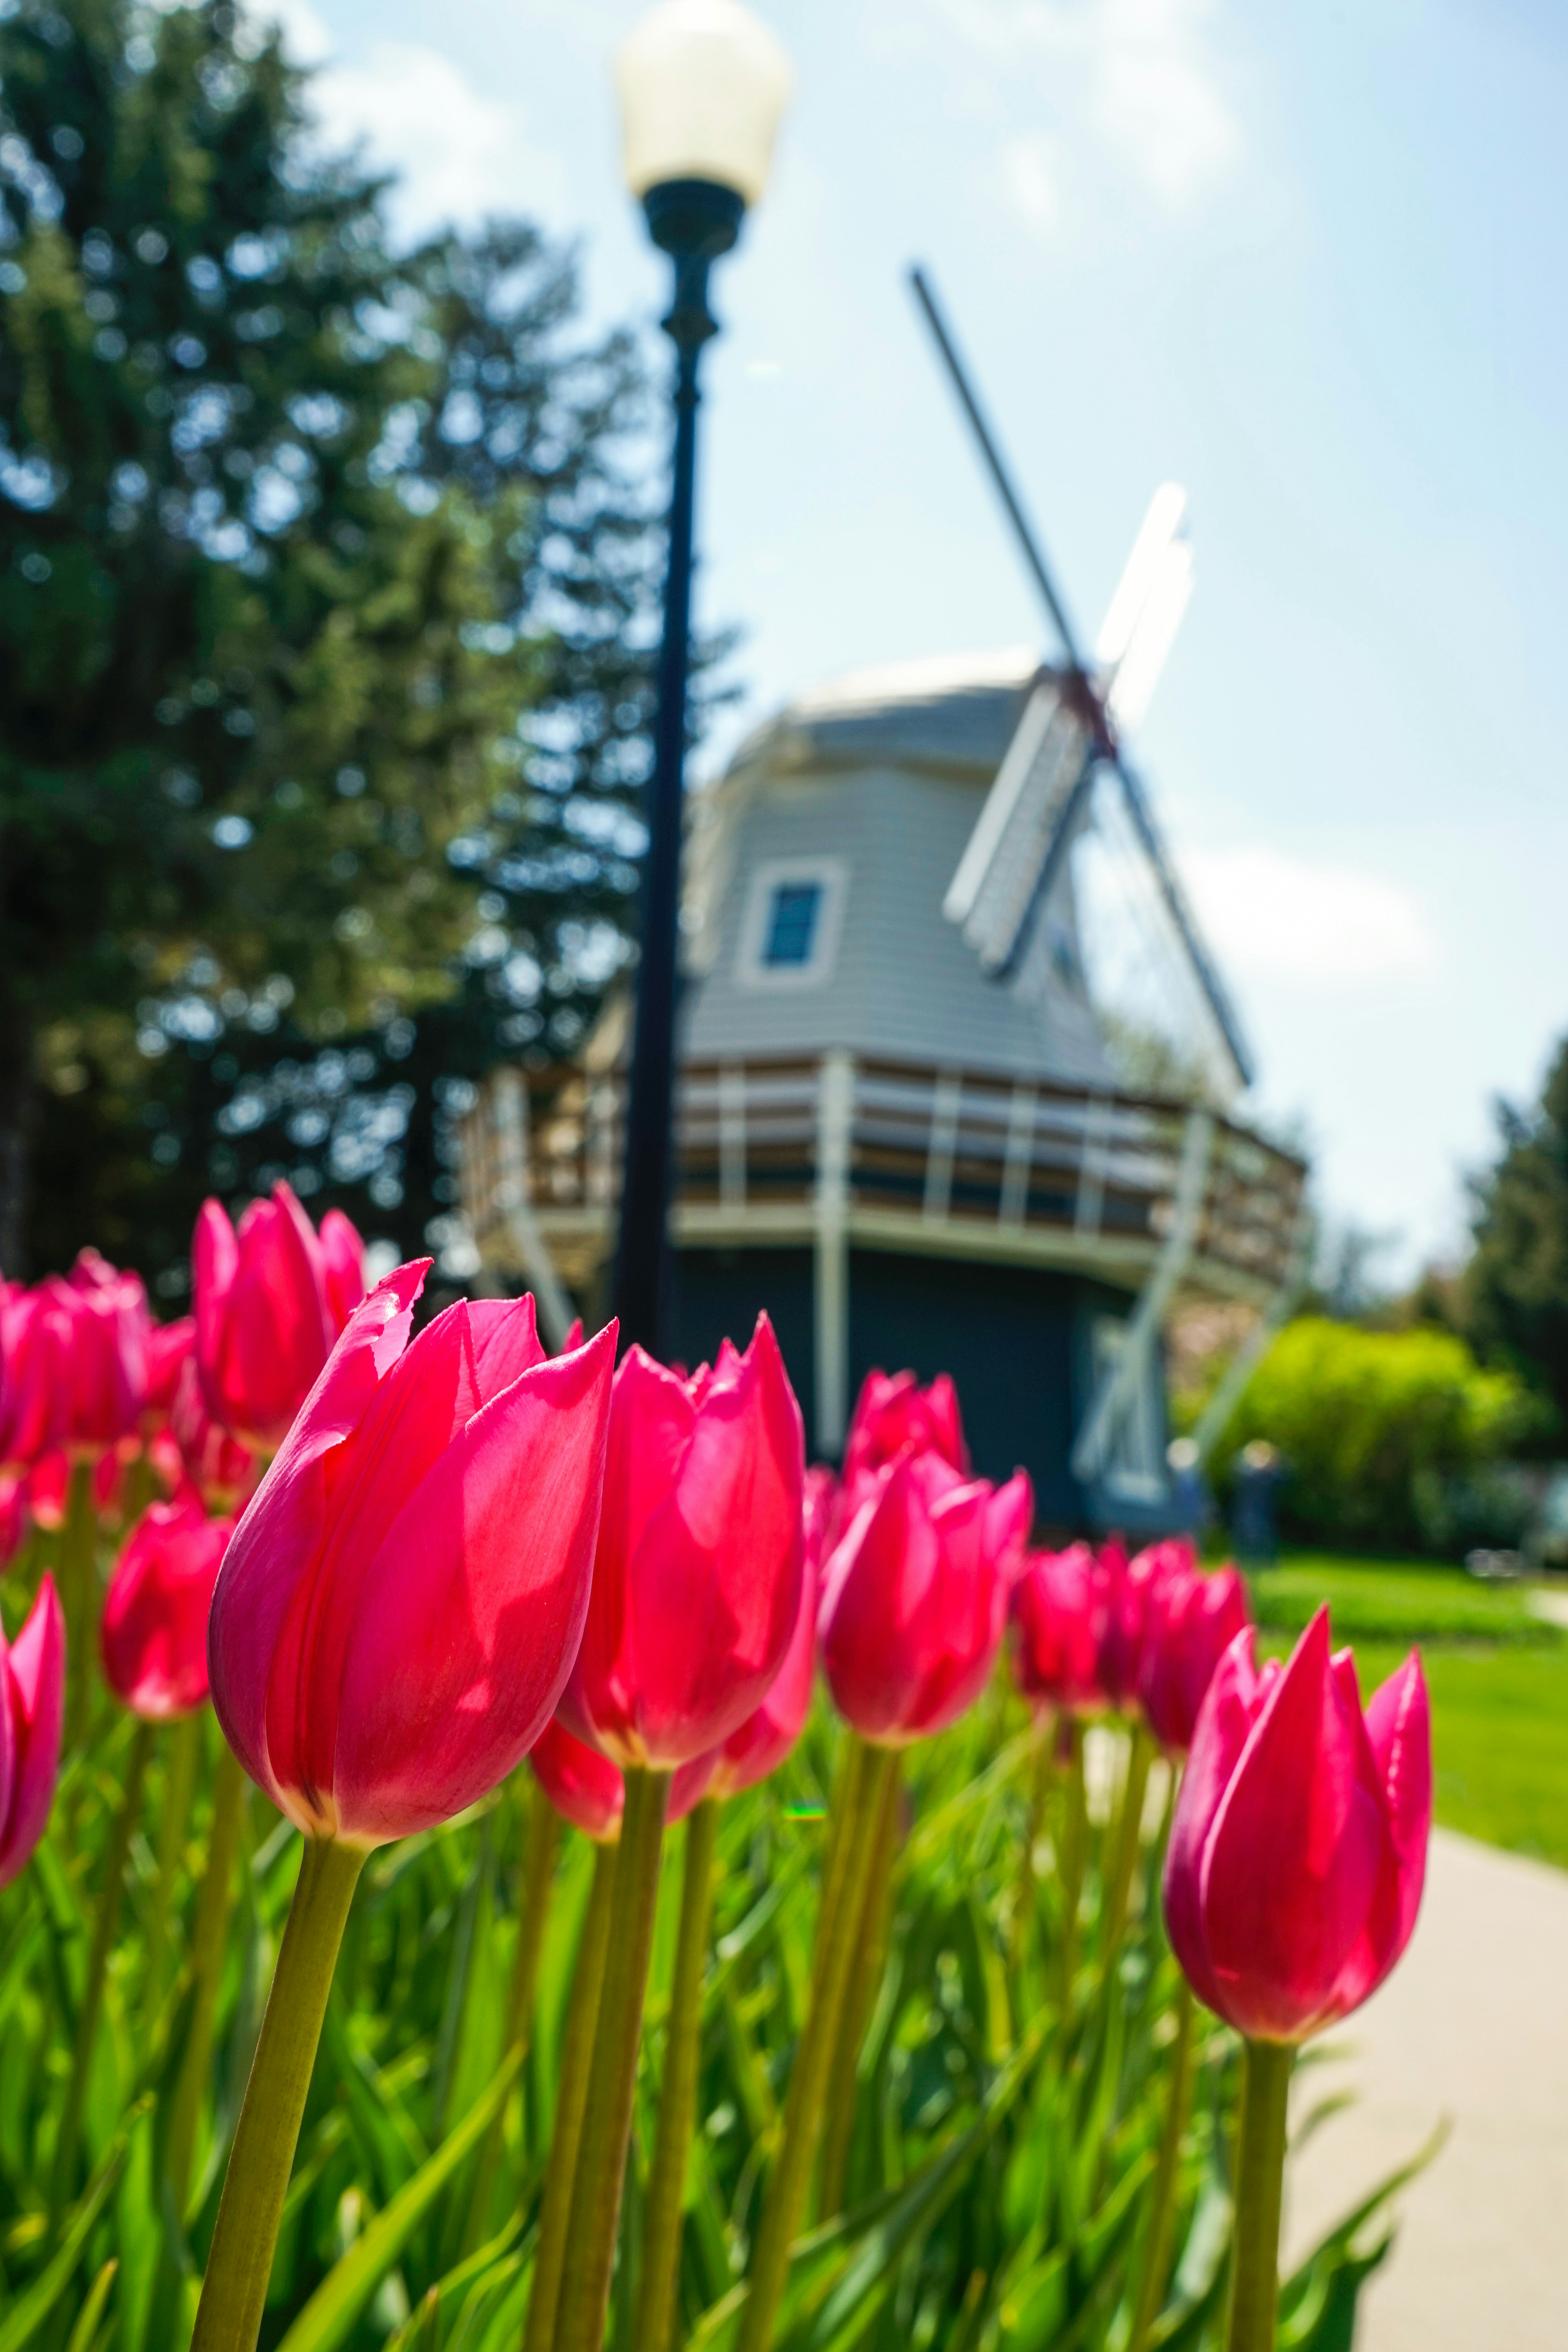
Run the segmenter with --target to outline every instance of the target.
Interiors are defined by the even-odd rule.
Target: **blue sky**
[[[1047,649],[1041,618],[925,349],[901,277],[911,257],[932,265],[1085,635],[1093,631],[1152,488],[1173,477],[1189,488],[1198,590],[1136,751],[1259,1050],[1267,1110],[1301,1122],[1330,1215],[1402,1235],[1399,1265],[1463,1236],[1461,1171],[1487,1153],[1492,1094],[1528,1095],[1568,1016],[1568,18],[1545,0],[765,0],[799,73],[773,188],[716,290],[728,331],[712,354],[701,520],[703,614],[744,625],[745,722],[801,687],[870,661],[1032,641]],[[608,0],[275,0],[300,54],[321,60],[323,126],[404,168],[403,226],[520,208],[581,239],[595,315],[657,317],[663,278],[618,183],[608,59],[641,6]]]

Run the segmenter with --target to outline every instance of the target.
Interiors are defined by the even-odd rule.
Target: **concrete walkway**
[[[1331,2041],[1334,2055],[1297,2077],[1303,2109],[1340,2087],[1357,2091],[1357,2104],[1322,2124],[1293,2162],[1288,2189],[1287,2261],[1307,2249],[1373,2184],[1416,2151],[1442,2115],[1452,2118],[1451,2137],[1428,2170],[1401,2194],[1394,2251],[1364,2291],[1355,2352],[1568,2352],[1568,1874],[1437,1830],[1433,1836],[1424,1909],[1408,1953],[1383,1990]]]

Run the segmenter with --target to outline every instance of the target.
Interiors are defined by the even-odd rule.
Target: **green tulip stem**
[[[536,1780],[531,1785],[523,1856],[519,1875],[517,1936],[503,2020],[502,2050],[519,2047],[525,2055],[531,2032],[535,1993],[561,1835],[562,1820]],[[489,2127],[473,2178],[463,2251],[471,2253],[487,2234],[493,2187],[504,2143],[505,2106]]]
[[[84,2105],[109,1960],[118,1934],[131,1843],[140,1814],[143,1782],[153,1738],[153,1725],[138,1720],[125,1764],[121,1797],[108,1843],[81,1998],[78,2011],[72,2067],[54,2153],[49,2204],[52,2232],[72,2195]]]
[[[1128,1916],[1131,1889],[1142,1843],[1142,1821],[1154,1743],[1141,1722],[1132,1726],[1119,1813],[1110,1846],[1110,1871],[1105,1897],[1105,1913],[1101,1942],[1101,1981],[1109,1984],[1114,1974]]]
[[[234,1867],[240,1845],[248,1781],[226,1741],[221,1747],[215,1774],[205,1864],[192,1937],[190,1959],[191,2007],[185,2046],[170,2113],[165,2161],[176,2214],[184,2221],[201,2107],[207,2084],[212,2042],[231,1910]]]
[[[366,1849],[329,1840],[308,1839],[230,2155],[191,2343],[191,2352],[254,2352],[264,2308],[278,2232],[338,1953],[353,1894],[367,1857]]]
[[[858,1914],[852,1934],[853,1956],[828,2076],[818,2176],[817,2211],[828,2220],[843,2210],[858,2091],[858,2066],[861,2049],[886,1964],[892,1916],[892,1870],[898,1844],[900,1775],[898,1751],[891,1751],[892,1760],[885,1779]]]
[[[163,1996],[169,1926],[184,1852],[202,1742],[203,1718],[199,1709],[176,1718],[168,1727],[158,1854],[158,1873],[145,1930],[146,1958],[142,2016],[149,2032],[154,2024]]]
[[[737,2341],[737,2352],[767,2352],[787,2278],[790,2254],[805,2207],[861,1913],[860,1895],[873,1845],[886,1784],[894,1764],[893,1751],[852,1738],[835,1805],[839,1812],[818,1913],[808,2004],[790,2076],[778,2153],[770,2178],[752,2262],[749,2289]]]
[[[86,1732],[90,1694],[90,1666],[96,1632],[96,1515],[93,1497],[92,1463],[79,1458],[71,1464],[59,1551],[59,1582],[67,1647],[67,1699],[63,1746],[68,1753],[79,1745]]]
[[[685,2178],[697,2105],[703,1982],[712,1908],[713,1865],[721,1801],[709,1797],[689,1817],[685,1839],[680,1912],[652,2162],[643,2221],[642,2264],[637,2320],[633,2338],[638,2352],[665,2352],[674,2323],[684,2211]]]
[[[1014,1903],[1008,1931],[1010,1970],[1016,1974],[1024,1958],[1037,1906],[1036,1853],[1043,1826],[1052,1775],[1051,1728],[1047,1718],[1037,1717],[1031,1731],[1029,1794],[1024,1837],[1020,1846]]]
[[[671,1773],[632,1767],[625,1773],[625,1797],[600,2011],[574,2181],[554,2352],[600,2352],[608,2302],[625,2170],[632,2124],[640,2034],[658,1895],[664,1820]]]
[[[1236,2158],[1235,2228],[1226,2352],[1274,2352],[1277,2325],[1278,2273],[1289,2086],[1295,2053],[1293,2045],[1248,2040],[1245,2047],[1239,2127]]]
[[[524,2352],[551,2352],[573,2205],[573,2191],[596,2033],[616,1873],[616,1848],[613,1843],[597,1847],[588,1906],[580,1940],[565,2019],[560,2074],[531,2293],[524,2337]]]
[[[1174,2032],[1170,2055],[1167,2104],[1156,2164],[1140,2290],[1126,2352],[1146,2352],[1150,2335],[1164,2304],[1168,2282],[1180,2154],[1191,2091],[1194,2011],[1192,1990],[1184,1975],[1179,1979],[1173,2011]]]
[[[1063,1799],[1063,1824],[1059,1874],[1061,1885],[1062,1919],[1058,1965],[1058,2000],[1065,2019],[1071,2006],[1077,1959],[1079,1916],[1088,1844],[1088,1825],[1084,1756],[1084,1727],[1077,1715],[1068,1717],[1068,1756]]]

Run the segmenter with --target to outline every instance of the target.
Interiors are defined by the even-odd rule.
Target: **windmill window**
[[[815,881],[780,883],[773,889],[762,961],[769,968],[801,967],[809,963],[821,906],[822,884]]]
[[[837,859],[766,860],[753,870],[744,903],[735,974],[742,987],[761,989],[810,987],[828,980],[836,964],[847,880],[847,867]]]

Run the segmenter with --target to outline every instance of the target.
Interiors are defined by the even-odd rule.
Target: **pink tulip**
[[[52,1279],[41,1286],[59,1303],[68,1320],[69,1335],[65,1362],[64,1442],[73,1454],[99,1453],[137,1432],[146,1400],[148,1375],[146,1336],[150,1322],[144,1288],[138,1275],[115,1269],[94,1250],[83,1250],[64,1283]]]
[[[1150,1597],[1137,1684],[1137,1697],[1152,1732],[1167,1750],[1183,1754],[1190,1748],[1202,1700],[1224,1654],[1249,1621],[1249,1608],[1244,1581],[1233,1565],[1211,1574],[1180,1572],[1163,1579]]]
[[[0,1570],[4,1570],[19,1550],[29,1531],[26,1481],[19,1471],[0,1472]]]
[[[232,1509],[249,1491],[257,1468],[255,1454],[209,1416],[194,1355],[183,1364],[172,1409],[171,1429],[185,1474],[211,1508]]]
[[[220,1203],[207,1199],[198,1216],[193,1244],[197,1363],[206,1410],[215,1421],[253,1449],[269,1452],[281,1443],[363,1291],[363,1251],[352,1223],[338,1211],[329,1212],[318,1235],[289,1185],[279,1182],[269,1199],[250,1202],[235,1230]]]
[[[195,1345],[195,1318],[187,1316],[166,1324],[149,1323],[145,1334],[147,1373],[143,1409],[160,1425],[170,1414],[184,1364],[193,1356]]]
[[[757,1710],[735,1730],[716,1755],[708,1792],[721,1799],[736,1795],[768,1777],[795,1748],[810,1710],[815,1679],[817,1616],[821,1585],[821,1558],[837,1486],[831,1472],[817,1465],[805,1473],[804,1519],[805,1537],[800,1605],[795,1632],[778,1675]]]
[[[512,1769],[552,1714],[583,1632],[601,1500],[616,1335],[613,1326],[573,1355],[547,1360],[535,1334],[532,1299],[455,1305],[409,1343],[412,1312],[428,1261],[395,1270],[355,1309],[237,1528],[219,1572],[208,1631],[212,1696],[226,1737],[252,1780],[309,1834],[367,1847],[439,1823],[476,1801]]]
[[[779,1672],[797,1623],[802,1570],[804,1445],[800,1413],[766,1316],[743,1356],[725,1341],[716,1367],[684,1380],[633,1346],[616,1372],[602,1517],[587,1625],[561,1711],[568,1728],[600,1746],[622,1765],[669,1770],[721,1745],[756,1710]]]
[[[556,1717],[546,1727],[529,1754],[529,1763],[550,1801],[563,1817],[596,1843],[609,1843],[618,1838],[625,1801],[625,1780],[620,1768],[599,1748],[579,1739]],[[711,1757],[701,1757],[678,1769],[672,1777],[665,1817],[666,1827],[676,1825],[708,1794],[713,1769]]]
[[[27,1470],[43,1456],[64,1446],[69,1434],[68,1413],[72,1320],[65,1285],[56,1282],[30,1291],[9,1285],[0,1304],[0,1464]]]
[[[1255,1668],[1251,1629],[1239,1632],[1225,1653],[1203,1701],[1173,1818],[1164,1876],[1164,1908],[1172,1946],[1198,1997],[1251,2041],[1296,2044],[1354,2011],[1384,1979],[1409,1942],[1421,1899],[1432,1807],[1429,1709],[1419,1658],[1415,1652],[1363,1711],[1351,1651],[1331,1657],[1327,1608],[1315,1616],[1287,1664]]]
[[[9,1884],[22,1870],[38,1843],[47,1821],[58,1775],[64,1707],[65,1623],[51,1575],[46,1575],[21,1633],[8,1647],[0,1631],[0,1668],[3,1672],[5,1704],[0,1705],[0,1887]]]
[[[1011,1605],[1016,1630],[1013,1659],[1015,1676],[1021,1693],[1037,1708],[1051,1705],[1076,1715],[1097,1710],[1107,1703],[1098,1678],[1102,1585],[1095,1556],[1089,1544],[1079,1542],[1058,1553],[1040,1551],[1029,1555],[1024,1570],[1012,1588]]]
[[[1136,1705],[1151,1611],[1167,1580],[1195,1575],[1196,1555],[1189,1540],[1179,1537],[1144,1549],[1130,1561],[1120,1540],[1113,1538],[1102,1547],[1097,1559],[1100,1611],[1096,1674],[1109,1706],[1121,1713],[1130,1712]]]
[[[1032,1516],[1032,1489],[1021,1472],[997,1490],[984,1481],[968,1481],[934,1452],[903,1454],[880,1473],[826,1563],[819,1626],[823,1663],[836,1705],[858,1733],[872,1743],[897,1747],[945,1728],[972,1705],[991,1674],[1005,1623],[1011,1581],[1020,1568]]]
[[[890,1376],[875,1369],[866,1375],[846,1439],[843,1470],[846,1489],[856,1489],[909,1447],[935,1453],[952,1468],[967,1475],[971,1461],[963,1436],[956,1391],[950,1377],[942,1373],[923,1391],[911,1370]]]
[[[101,1620],[100,1641],[106,1680],[124,1705],[143,1718],[159,1719],[192,1712],[207,1698],[207,1622],[213,1591],[233,1522],[207,1517],[194,1489],[178,1499],[150,1506],[126,1540],[110,1584]]]

